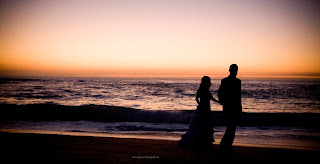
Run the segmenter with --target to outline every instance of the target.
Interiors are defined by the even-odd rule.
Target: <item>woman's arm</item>
[[[200,97],[198,92],[200,91],[197,91],[196,96],[196,100],[198,104],[200,104],[199,97]]]
[[[210,94],[210,99],[215,102],[219,102],[218,103],[220,102],[214,98],[213,97],[211,93]]]

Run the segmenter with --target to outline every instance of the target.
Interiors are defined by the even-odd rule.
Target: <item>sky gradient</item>
[[[3,1],[0,8],[0,71],[2,76],[29,75],[103,76],[128,76],[155,77],[159,76],[178,77],[195,77],[204,75],[215,76],[226,76],[229,65],[234,63],[238,64],[240,76],[316,76],[320,76],[320,44],[318,4],[310,1],[260,0],[205,1],[175,0],[125,0],[104,1],[94,0],[64,1],[60,0],[54,1]]]

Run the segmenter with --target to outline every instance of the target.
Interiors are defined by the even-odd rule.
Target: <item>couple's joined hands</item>
[[[220,105],[224,105],[222,103],[214,98],[212,100],[215,102],[219,103]]]

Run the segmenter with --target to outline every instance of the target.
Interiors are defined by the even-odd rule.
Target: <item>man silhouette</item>
[[[238,66],[236,64],[232,64],[229,70],[230,74],[227,78],[222,79],[220,87],[218,91],[219,102],[223,105],[223,111],[227,126],[227,128],[223,137],[220,143],[220,148],[227,151],[231,151],[232,149],[232,145],[234,140],[236,128],[236,123],[237,119],[241,116],[242,111],[241,98],[241,80],[237,78],[236,78],[238,70]]]

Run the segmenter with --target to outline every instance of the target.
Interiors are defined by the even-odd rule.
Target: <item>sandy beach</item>
[[[8,133],[0,132],[2,153],[4,161],[8,160],[12,163],[24,162],[25,163],[33,162],[46,163],[134,163],[258,163],[277,163],[299,161],[308,162],[315,161],[318,151],[313,151],[286,149],[272,148],[246,147],[234,146],[234,153],[230,154],[223,153],[215,143],[212,151],[194,151],[184,149],[178,146],[176,141],[153,140],[143,139],[131,139],[121,138],[99,137],[73,136],[46,134]]]

